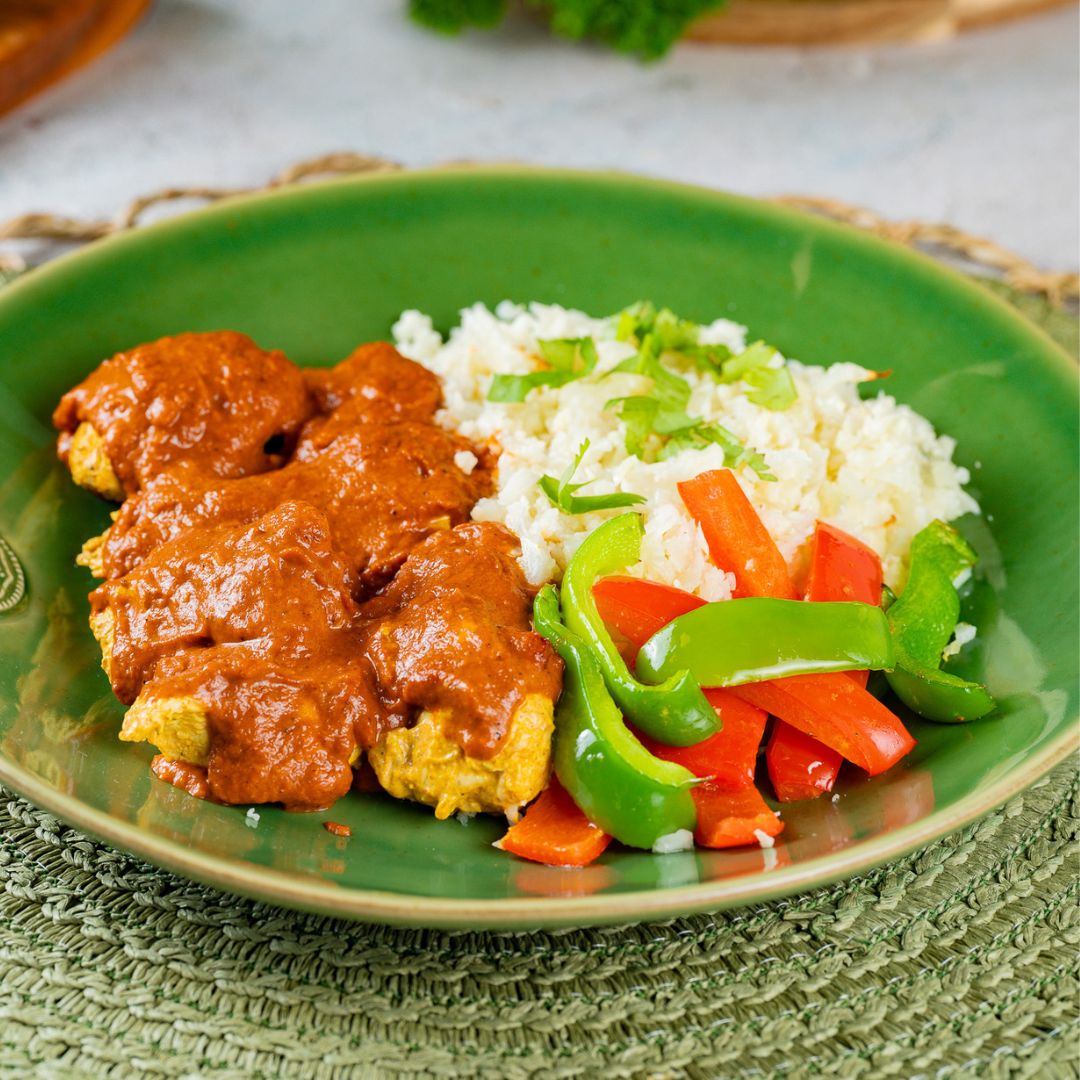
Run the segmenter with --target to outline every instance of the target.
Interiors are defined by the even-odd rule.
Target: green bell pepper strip
[[[648,849],[661,837],[682,829],[695,830],[696,808],[690,791],[696,780],[686,768],[656,758],[630,733],[609,693],[595,656],[580,638],[564,626],[560,619],[558,595],[553,585],[543,587],[534,601],[534,625],[561,657],[565,664],[564,685],[555,712],[554,766],[556,774],[579,808],[594,824],[627,845]]]
[[[662,679],[675,670],[688,670],[700,685],[711,687],[734,686],[788,676],[837,671],[892,668],[895,656],[887,621],[880,608],[857,602],[807,602],[762,597],[737,599],[707,604],[672,620],[644,644],[637,657],[636,670],[646,678]]]
[[[954,581],[977,562],[976,553],[957,531],[942,521],[935,520],[915,536],[911,544],[909,577],[904,591],[888,610],[887,617],[893,635],[896,652],[896,668],[886,675],[892,690],[908,708],[924,718],[940,722],[961,722],[981,717],[994,709],[996,703],[985,687],[941,670],[942,654],[953,634],[959,618],[960,602]]]
[[[693,745],[720,731],[721,721],[690,674],[685,671],[674,672],[659,685],[644,685],[630,674],[600,616],[591,591],[597,578],[616,573],[638,561],[644,526],[638,513],[628,513],[608,520],[588,535],[568,564],[562,582],[562,608],[566,627],[580,637],[595,655],[611,695],[623,713],[634,725],[659,742],[673,746]]]

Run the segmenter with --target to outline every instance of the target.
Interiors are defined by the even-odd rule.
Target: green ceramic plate
[[[777,897],[860,871],[955,829],[1039,778],[1073,746],[1077,713],[1077,378],[1071,359],[997,300],[929,261],[825,222],[713,192],[625,177],[516,169],[478,169],[374,177],[238,200],[96,245],[0,291],[0,531],[11,546],[0,548],[0,745],[0,780],[72,824],[182,874],[270,901],[365,920],[437,926],[532,926],[630,921]],[[82,540],[107,524],[107,507],[73,487],[53,458],[49,413],[61,392],[115,350],[179,330],[238,329],[308,365],[335,362],[359,342],[384,335],[400,309],[420,306],[448,326],[462,305],[506,298],[560,302],[602,314],[646,296],[697,319],[729,315],[805,362],[852,360],[895,372],[887,388],[957,439],[987,517],[967,524],[987,568],[971,597],[969,618],[986,630],[968,664],[1003,700],[997,715],[963,727],[911,723],[919,746],[901,766],[874,780],[849,777],[837,799],[785,807],[786,832],[776,848],[656,856],[619,851],[578,873],[528,865],[490,848],[501,831],[495,820],[438,823],[423,809],[374,796],[350,796],[328,814],[306,816],[265,809],[252,829],[243,810],[199,802],[150,777],[148,750],[115,741],[121,710],[108,691],[86,623],[88,576],[71,562]],[[320,826],[328,816],[352,826],[352,840],[338,840]],[[20,588],[14,556],[25,570],[25,595],[11,605]]]

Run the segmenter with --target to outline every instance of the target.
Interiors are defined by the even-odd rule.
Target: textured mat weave
[[[1074,760],[979,823],[876,872],[784,901],[723,914],[630,928],[522,934],[441,933],[373,928],[284,912],[192,884],[97,843],[0,788],[0,1077],[380,1077],[387,1076],[578,1077],[917,1078],[1080,1077],[1080,773]],[[1041,305],[1025,311],[1075,350],[1076,322]]]

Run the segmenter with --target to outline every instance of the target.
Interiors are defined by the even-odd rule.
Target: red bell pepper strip
[[[696,776],[709,779],[713,785],[732,792],[753,784],[757,753],[761,742],[767,717],[763,711],[743,701],[725,689],[706,689],[705,694],[721,719],[723,726],[719,732],[692,746],[674,747],[663,745],[636,731],[638,738],[653,755],[683,766]]]
[[[805,598],[810,601],[854,601],[880,606],[883,580],[882,565],[877,553],[855,538],[827,523],[818,520],[812,542],[809,574]]]
[[[705,601],[680,589],[660,583],[626,576],[616,575],[598,579],[593,586],[592,593],[602,620],[628,640],[635,657],[647,640],[666,624],[679,616],[704,605]]]
[[[821,674],[786,678],[731,690],[737,695],[817,739],[873,775],[890,767],[915,745],[900,720],[846,674]],[[723,568],[733,570],[743,594],[788,597],[794,594],[781,554],[730,471],[716,469],[678,486],[684,502],[704,531],[714,561]],[[737,566],[749,562],[752,572],[741,575]],[[730,535],[720,535],[727,528]]]
[[[840,754],[802,731],[782,721],[778,721],[772,731],[766,751],[767,770],[777,798],[783,803],[811,799],[832,790],[842,761]]]
[[[883,580],[882,565],[877,553],[850,535],[827,523],[819,521],[816,526],[812,544],[806,595],[808,601],[855,601],[876,605],[880,603]],[[779,720],[773,729],[766,752],[767,767],[777,798],[782,802],[810,799],[833,789],[842,761],[840,754],[812,737]],[[868,671],[850,671],[847,676],[865,689],[869,675]]]
[[[916,743],[896,716],[843,672],[805,676],[796,676],[730,688],[731,692],[813,737],[872,775],[885,771],[912,749]]]
[[[709,471],[677,485],[681,497],[691,515],[701,528],[714,563],[736,577],[735,596],[768,596],[783,599],[795,599],[796,595],[785,561],[751,503],[742,490],[733,472],[724,469]]]
[[[692,794],[697,808],[697,824],[695,838],[698,845],[709,848],[725,848],[760,842],[761,836],[776,837],[783,829],[783,822],[768,806],[755,787],[749,786],[736,791],[729,791],[707,781],[694,789]]]
[[[770,713],[811,736],[873,775],[883,771],[909,752],[915,743],[899,719],[845,673],[796,676],[732,688],[728,692]],[[674,603],[671,587],[634,579],[632,598],[623,603],[624,589],[616,578],[608,578],[603,590],[603,603],[598,602],[602,617],[622,631],[624,617],[635,636],[647,630],[647,590],[663,589],[663,602],[657,604],[653,632],[665,626]],[[757,525],[744,530],[744,535],[754,534],[755,550],[764,557],[763,565],[783,563],[781,555],[740,488],[727,502],[744,504],[741,521],[749,514]],[[679,488],[687,500],[682,488],[690,486],[706,505],[709,501],[700,491],[702,482],[717,483],[728,493],[735,478],[726,469],[702,474]],[[773,585],[758,575],[754,588],[791,587],[785,566],[783,576],[773,573]],[[702,605],[698,598],[684,593],[687,611]],[[705,524],[689,502],[688,507],[705,530]],[[755,595],[776,595],[766,592]]]
[[[776,836],[784,826],[753,785],[755,763],[766,720],[766,713],[741,701],[727,690],[709,689],[704,692],[723,721],[722,731],[690,747],[671,747],[660,744],[639,733],[638,737],[649,751],[659,758],[681,765],[706,781],[692,790],[697,813],[696,841],[701,847],[722,848],[758,843],[761,835]]]
[[[524,816],[508,830],[497,846],[522,858],[552,866],[583,867],[594,861],[609,845],[611,837],[587,819],[553,773],[549,785],[528,808]]]

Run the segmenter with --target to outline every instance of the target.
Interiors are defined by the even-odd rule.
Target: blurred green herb
[[[654,59],[665,54],[697,16],[724,6],[725,0],[526,0],[527,6],[538,9],[544,14],[554,32],[572,39],[593,39],[606,43],[619,51],[637,55],[644,59]],[[409,9],[414,19],[434,29],[451,33],[470,27],[492,27],[502,20],[508,8],[507,0],[410,0]]]

